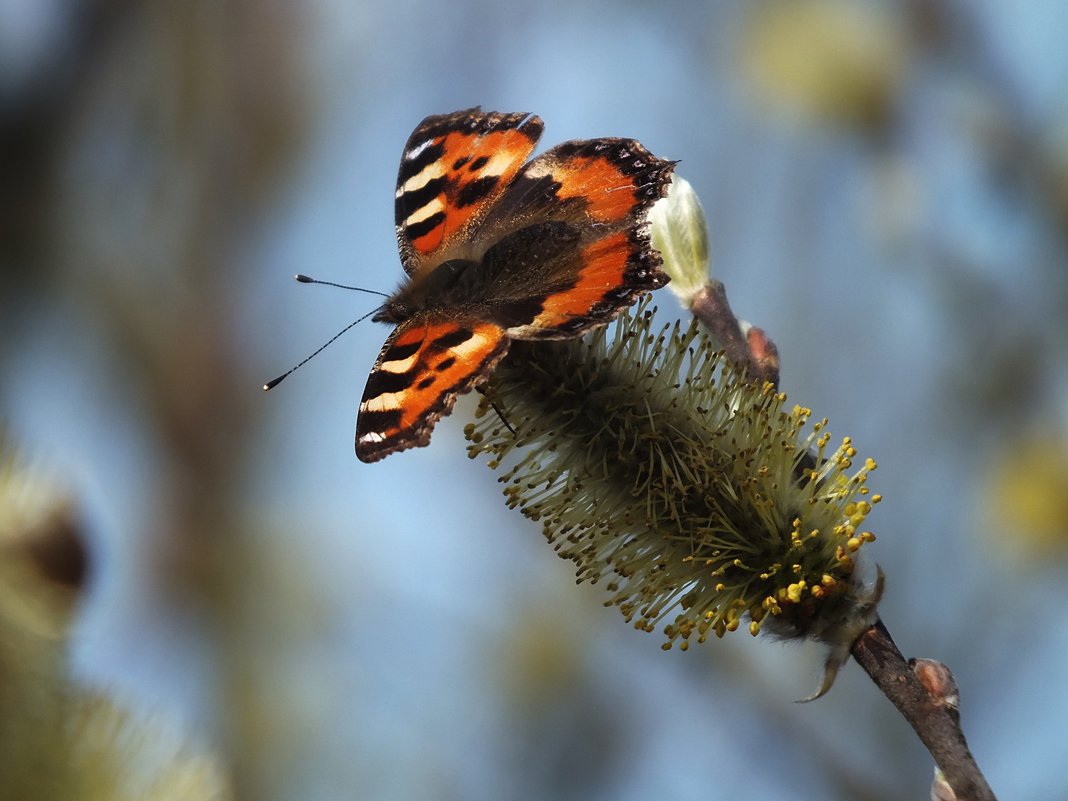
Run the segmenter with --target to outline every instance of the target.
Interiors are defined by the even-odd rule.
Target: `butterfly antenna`
[[[355,286],[351,286],[333,282],[316,279],[310,277],[302,274],[296,274],[294,277],[298,282],[308,284],[317,284],[378,295],[384,297],[390,297],[387,293]]]
[[[362,316],[345,327],[313,352],[283,374],[263,385],[263,390],[267,391],[275,387],[287,377],[305,364],[334,342],[349,330],[359,323],[376,313],[377,309]]]

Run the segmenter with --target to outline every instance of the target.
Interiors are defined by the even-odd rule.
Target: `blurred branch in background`
[[[299,29],[295,6],[282,2],[94,2],[87,0],[66,12],[54,51],[67,58],[39,58],[40,76],[24,92],[6,98],[0,116],[3,186],[0,205],[5,244],[3,286],[5,348],[18,347],[29,298],[44,292],[74,325],[88,326],[83,336],[103,339],[116,372],[126,377],[126,400],[147,408],[155,446],[154,518],[140,536],[151,552],[148,573],[135,579],[167,607],[192,617],[212,650],[216,688],[202,691],[221,702],[209,724],[221,733],[221,757],[240,797],[267,797],[268,772],[283,764],[262,737],[278,710],[278,694],[256,676],[262,665],[248,663],[249,639],[264,635],[255,621],[272,607],[248,604],[241,594],[265,559],[241,497],[250,437],[257,418],[253,380],[238,357],[235,311],[240,308],[240,248],[295,156],[310,112],[298,67]],[[63,673],[62,648],[51,648],[51,665],[57,677]],[[251,717],[257,722],[257,737],[241,725]],[[40,767],[40,755],[25,765]]]
[[[29,65],[23,65],[24,79],[17,84],[4,86],[0,101],[0,172],[5,178],[0,184],[0,239],[4,269],[0,271],[0,302],[10,302],[11,295],[23,288],[45,289],[57,266],[45,257],[45,248],[54,235],[55,200],[62,190],[58,168],[70,139],[72,123],[88,89],[88,80],[113,45],[116,29],[136,5],[135,0],[85,0],[70,5],[66,12],[43,12],[46,19],[39,23],[52,30],[53,47],[42,47]],[[19,36],[18,26],[11,25],[8,36]]]

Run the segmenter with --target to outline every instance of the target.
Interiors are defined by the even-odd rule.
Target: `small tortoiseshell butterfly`
[[[360,461],[373,462],[399,450],[427,445],[436,422],[451,410],[457,397],[484,379],[505,354],[511,340],[565,339],[603,324],[645,292],[666,284],[659,253],[651,247],[646,216],[652,204],[666,193],[675,163],[657,158],[633,139],[609,138],[565,142],[527,162],[543,130],[542,120],[532,114],[484,112],[476,108],[426,118],[412,133],[403,152],[396,189],[395,215],[400,257],[407,276],[401,286],[374,314],[373,320],[395,324],[371,372],[359,407],[354,448]]]

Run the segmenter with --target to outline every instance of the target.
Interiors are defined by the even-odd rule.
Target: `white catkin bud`
[[[697,294],[708,282],[710,266],[709,240],[706,219],[697,194],[686,180],[675,174],[667,195],[651,208],[649,217],[651,224],[653,246],[662,254],[664,271],[672,278],[668,287],[688,308]]]

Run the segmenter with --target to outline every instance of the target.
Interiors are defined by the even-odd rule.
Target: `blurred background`
[[[911,731],[854,663],[824,700],[797,706],[819,679],[823,652],[737,633],[683,653],[629,627],[596,587],[578,585],[532,523],[506,511],[493,473],[466,458],[462,434],[470,399],[437,428],[432,446],[364,466],[353,455],[353,421],[365,379],[388,329],[364,322],[268,396],[259,387],[375,304],[374,297],[293,283],[294,272],[390,292],[401,278],[393,227],[393,190],[402,144],[423,116],[471,106],[537,112],[547,123],[542,147],[572,138],[632,136],[679,165],[708,212],[715,275],[725,282],[736,312],[773,336],[783,359],[782,388],[881,465],[869,483],[887,498],[869,520],[880,541],[864,549],[888,574],[883,617],[905,654],[944,660],[959,679],[965,733],[993,788],[1003,799],[1068,799],[1068,697],[1061,680],[1068,658],[1068,414],[1068,5],[1061,3],[811,0],[751,2],[345,2],[341,0],[0,0],[0,369],[2,605],[0,783],[4,798],[506,799],[925,799],[931,761]],[[681,314],[667,293],[658,299],[665,322]]]

